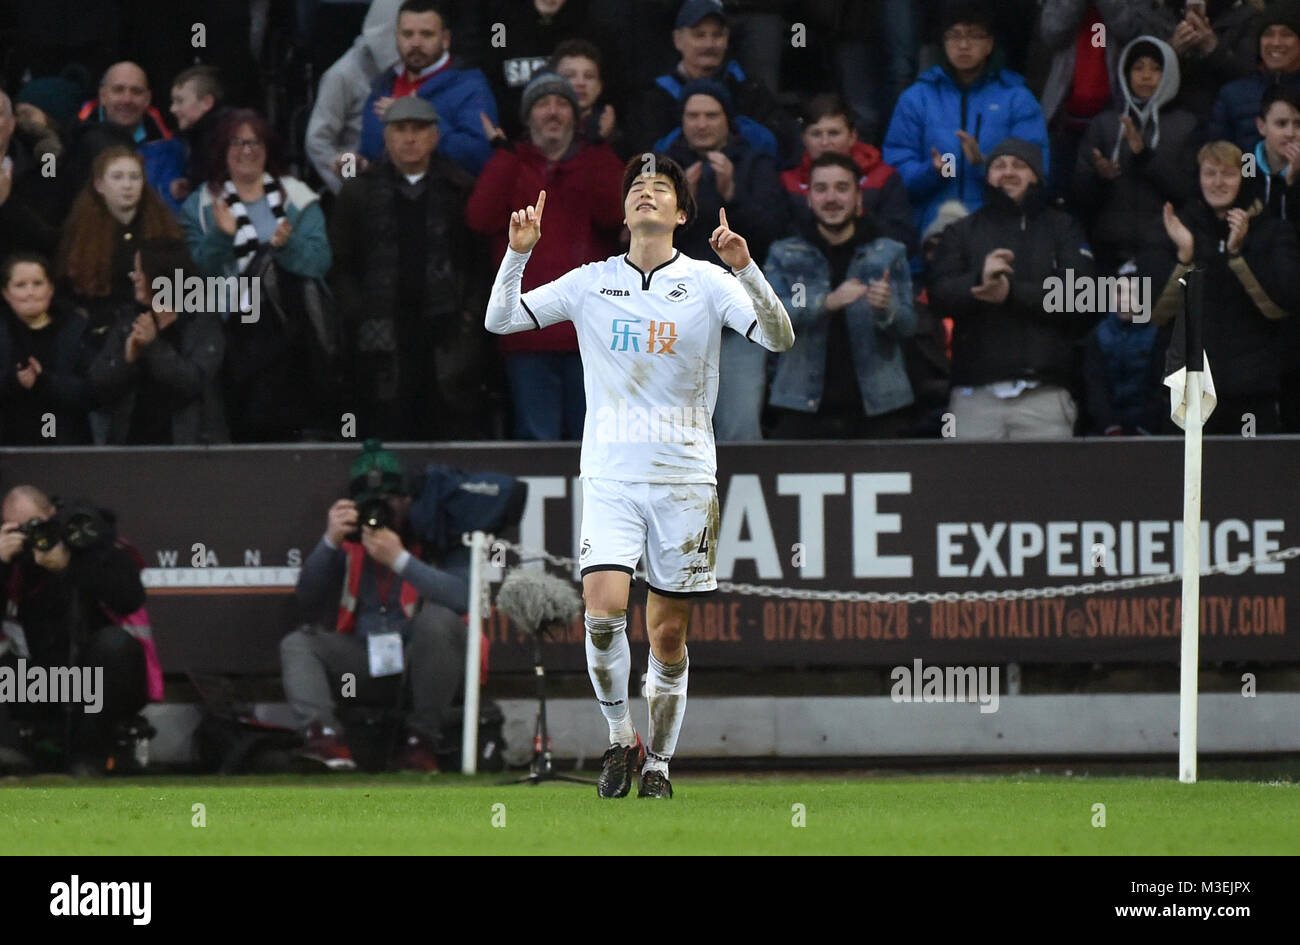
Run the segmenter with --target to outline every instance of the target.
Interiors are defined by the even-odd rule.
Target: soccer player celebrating
[[[696,205],[682,168],[667,157],[649,153],[633,157],[624,170],[622,189],[631,242],[628,253],[578,267],[554,281],[520,295],[522,272],[540,236],[546,192],[540,192],[535,205],[511,213],[508,249],[498,271],[486,313],[486,329],[499,334],[539,329],[568,318],[575,324],[583,366],[587,407],[581,455],[583,502],[580,550],[589,674],[612,737],[597,788],[600,797],[625,797],[640,771],[639,797],[672,797],[668,768],[684,717],[688,675],[686,636],[693,598],[718,588],[714,571],[718,509],[712,415],[717,395],[721,331],[725,325],[772,351],[786,351],[795,340],[789,315],[749,253],[745,239],[728,228],[724,209],[709,242],[732,274],[711,263],[686,257],[672,247],[674,230],[693,221]],[[644,554],[649,587],[645,617],[651,648],[646,684],[649,707],[648,749],[637,734],[627,704],[631,657],[625,629],[631,578]]]

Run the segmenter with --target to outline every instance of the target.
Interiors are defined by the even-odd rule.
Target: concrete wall
[[[996,712],[984,713],[973,703],[896,703],[887,697],[702,697],[690,699],[677,757],[702,759],[787,758],[882,758],[946,756],[1047,758],[1074,755],[1136,756],[1177,752],[1178,698],[1176,694],[1002,695]],[[1271,753],[1300,751],[1300,693],[1263,693],[1253,698],[1217,693],[1199,697],[1199,750],[1203,753]],[[591,699],[558,699],[547,702],[555,757],[597,760],[607,746],[607,727]],[[192,761],[191,736],[200,716],[195,705],[169,703],[145,710],[160,732],[150,747],[151,759],[164,764]],[[530,758],[536,702],[529,700],[502,700],[508,761],[521,764]],[[287,705],[267,702],[257,707],[263,721],[293,725]],[[646,707],[640,698],[632,700],[633,716],[644,736]]]

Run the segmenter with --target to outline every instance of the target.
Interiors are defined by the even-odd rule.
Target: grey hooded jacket
[[[1198,119],[1193,114],[1170,105],[1179,93],[1179,62],[1170,44],[1151,36],[1140,36],[1128,42],[1120,54],[1115,81],[1117,104],[1094,118],[1083,135],[1074,172],[1074,199],[1077,206],[1094,210],[1090,236],[1100,264],[1104,265],[1120,257],[1144,256],[1139,265],[1149,264],[1150,253],[1161,253],[1170,246],[1162,221],[1162,207],[1167,200],[1176,207],[1191,196],[1197,185],[1195,154],[1198,138]],[[1135,99],[1129,86],[1127,67],[1133,48],[1144,41],[1159,49],[1163,59],[1162,79],[1154,94],[1146,101]],[[1121,128],[1121,116],[1128,113],[1147,145],[1136,156],[1131,150]],[[1098,175],[1094,161],[1094,150],[1121,166],[1121,175],[1110,182]]]
[[[1078,31],[1083,28],[1089,0],[1043,0],[1039,21],[1039,36],[1053,55],[1051,66],[1040,100],[1045,119],[1050,125],[1055,114],[1069,96],[1075,70],[1076,43]],[[1106,31],[1104,38],[1108,73],[1113,76],[1118,65],[1117,51],[1138,35],[1145,33],[1167,35],[1172,32],[1172,24],[1168,24],[1169,14],[1150,0],[1094,0]]]
[[[363,29],[351,48],[322,74],[306,134],[306,149],[312,165],[332,192],[338,193],[343,183],[334,170],[334,160],[340,152],[355,151],[360,145],[364,105],[369,96],[374,78],[398,62],[395,35],[397,12],[402,0],[373,0],[363,25]]]

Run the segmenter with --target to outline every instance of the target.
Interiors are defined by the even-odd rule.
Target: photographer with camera
[[[0,638],[0,666],[7,667],[18,687],[28,687],[22,697],[0,699],[0,744],[20,751],[19,722],[32,730],[34,743],[54,741],[63,747],[65,766],[75,774],[99,774],[130,767],[134,756],[118,749],[129,723],[151,698],[161,698],[161,676],[144,612],[145,592],[141,579],[142,562],[131,548],[116,537],[114,514],[83,500],[56,503],[34,485],[19,485],[4,496],[0,529],[0,598],[5,612]],[[64,697],[56,702],[53,685],[36,687],[31,680],[73,676],[81,680],[79,705]]]
[[[360,704],[396,704],[403,682],[409,678],[411,708],[405,719],[406,733],[398,763],[405,770],[436,774],[442,721],[458,686],[464,661],[468,587],[463,579],[426,563],[408,521],[412,500],[397,456],[370,439],[350,469],[349,498],[336,501],[328,511],[326,533],[302,565],[295,595],[312,621],[287,635],[281,642],[282,674],[285,695],[305,730],[306,744],[300,757],[334,772],[356,768],[337,714],[338,698],[354,698]]]

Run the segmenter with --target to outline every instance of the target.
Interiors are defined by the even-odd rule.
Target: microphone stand
[[[501,783],[506,785],[525,783],[535,785],[549,781],[562,781],[581,784],[594,785],[597,781],[556,771],[553,765],[550,739],[547,724],[545,681],[546,677],[543,658],[542,645],[543,638],[549,631],[549,625],[544,624],[535,629],[533,634],[534,654],[534,666],[538,707],[534,731],[534,752],[528,776]]]

